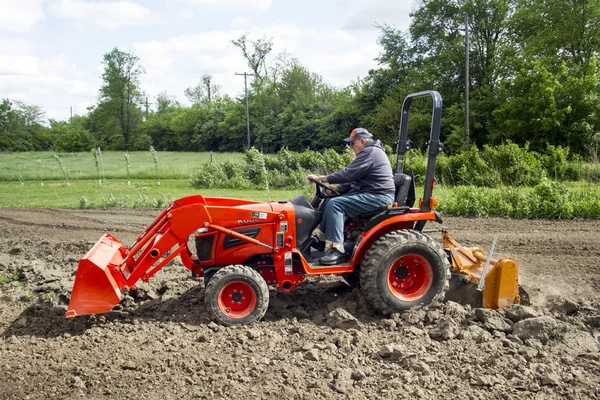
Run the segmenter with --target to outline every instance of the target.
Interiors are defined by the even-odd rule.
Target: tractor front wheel
[[[249,267],[241,265],[234,265],[221,268],[213,275],[206,286],[205,295],[205,304],[212,318],[221,324],[226,326],[250,324],[259,320],[263,317],[267,309],[269,301],[268,285],[258,272]]]
[[[361,289],[369,302],[378,311],[387,315],[396,312],[401,312],[416,306],[425,306],[433,303],[439,299],[443,299],[445,291],[449,288],[450,266],[442,246],[429,237],[417,231],[392,231],[375,241],[365,256],[360,269],[360,281]]]

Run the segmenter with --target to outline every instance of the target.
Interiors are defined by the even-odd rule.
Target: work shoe
[[[349,255],[341,252],[335,248],[325,248],[325,255],[318,260],[321,265],[334,265],[348,262],[350,259]]]
[[[325,242],[323,241],[317,240],[319,239],[315,236],[312,236],[311,239],[312,239],[311,244],[310,246],[314,249],[318,251],[324,251],[325,247]]]

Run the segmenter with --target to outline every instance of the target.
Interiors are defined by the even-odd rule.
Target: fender
[[[413,229],[416,222],[429,220],[441,223],[440,214],[434,211],[425,212],[421,212],[417,209],[412,209],[409,213],[391,217],[381,222],[360,236],[356,243],[352,254],[353,266],[360,264],[371,244],[380,237],[387,233],[396,230],[402,230]]]

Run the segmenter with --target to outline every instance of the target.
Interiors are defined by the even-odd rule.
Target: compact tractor
[[[384,314],[404,311],[416,306],[425,306],[444,298],[445,292],[463,294],[478,285],[475,295],[480,307],[503,308],[520,301],[517,263],[509,257],[495,261],[480,248],[464,248],[442,229],[442,241],[438,243],[423,231],[426,221],[442,222],[442,216],[435,211],[436,201],[432,196],[436,157],[444,149],[439,137],[442,101],[438,92],[426,91],[409,95],[403,102],[394,179],[396,187],[395,202],[392,207],[346,220],[344,233],[346,251],[352,256],[344,265],[321,266],[316,260],[323,254],[311,246],[313,232],[321,220],[320,203],[335,190],[320,182],[316,182],[316,194],[310,201],[301,195],[290,201],[260,202],[227,198],[214,198],[195,195],[178,199],[169,204],[128,248],[109,234],[105,234],[80,261],[66,315],[70,317],[107,312],[117,305],[139,280],[147,281],[177,256],[195,277],[204,277],[206,306],[213,319],[224,325],[251,324],[264,316],[269,304],[268,285],[276,285],[282,292],[289,292],[311,275],[340,275],[350,284],[358,286],[374,309]],[[412,174],[404,174],[404,158],[411,145],[407,138],[410,106],[414,98],[432,97],[433,108],[423,197],[415,208],[415,188]]]

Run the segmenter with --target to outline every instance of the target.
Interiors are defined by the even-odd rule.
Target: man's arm
[[[351,164],[347,166],[344,170],[336,172],[327,176],[326,179],[329,183],[350,183],[358,180],[366,176],[370,171],[373,163],[373,159],[369,153],[363,151],[357,156]]]

